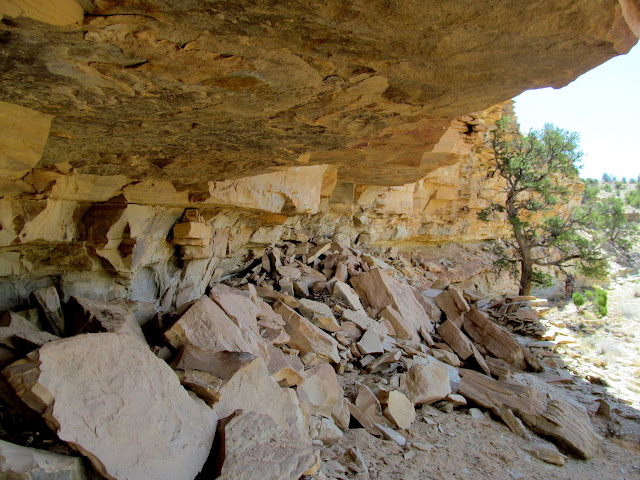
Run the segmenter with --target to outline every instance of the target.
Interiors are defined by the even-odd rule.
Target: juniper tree
[[[493,153],[493,164],[488,175],[501,177],[503,186],[491,196],[490,204],[479,213],[479,219],[487,221],[495,212],[505,213],[514,237],[506,241],[507,249],[496,243],[496,268],[507,270],[519,279],[521,295],[529,295],[533,284],[544,284],[549,282],[549,275],[544,273],[540,267],[554,267],[567,274],[566,268],[573,267],[588,276],[603,276],[608,265],[598,241],[588,232],[590,212],[583,208],[570,208],[571,200],[576,197],[574,188],[581,183],[578,177],[578,165],[582,154],[578,148],[578,135],[547,124],[541,131],[532,131],[523,136],[509,117],[503,117],[489,135],[488,143]]]

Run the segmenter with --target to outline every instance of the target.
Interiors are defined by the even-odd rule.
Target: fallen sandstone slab
[[[488,376],[471,370],[460,369],[462,379],[457,391],[468,400],[493,411],[499,417],[502,409],[507,407],[530,428],[542,436],[551,437],[559,447],[583,459],[592,458],[598,451],[601,438],[594,429],[585,410],[576,404],[558,396],[554,396],[531,387],[510,382],[495,380]]]
[[[57,432],[58,437],[89,458],[95,469],[108,479],[147,480],[165,478],[192,480],[204,465],[213,441],[217,420],[216,413],[202,402],[196,401],[181,386],[175,374],[167,364],[156,357],[132,335],[113,333],[98,333],[81,335],[48,343],[24,359],[11,364],[3,370],[3,374],[25,403],[42,415],[50,427]]]

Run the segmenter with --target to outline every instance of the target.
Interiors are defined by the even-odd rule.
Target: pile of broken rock
[[[480,309],[477,294],[450,285],[444,290],[414,288],[384,261],[343,244],[319,239],[271,249],[224,283],[211,283],[208,293],[170,317],[159,315],[140,328],[130,304],[71,297],[63,306],[54,287],[35,291],[31,298],[36,309],[5,313],[0,326],[3,407],[21,417],[17,428],[37,430],[37,420],[43,419],[57,441],[34,443],[37,447],[56,446],[44,451],[0,441],[0,472],[11,472],[23,479],[37,471],[58,472],[57,478],[82,479],[96,474],[109,479],[297,479],[304,475],[327,479],[322,466],[322,449],[341,439],[345,430],[355,426],[409,448],[406,430],[416,419],[416,408],[432,403],[445,412],[467,404],[486,409],[520,435],[530,435],[526,427],[554,441],[567,452],[586,459],[594,455],[600,441],[583,407],[509,378],[514,372],[544,369],[539,359]],[[358,473],[368,468],[358,449],[348,449]],[[3,424],[3,438],[29,443]]]

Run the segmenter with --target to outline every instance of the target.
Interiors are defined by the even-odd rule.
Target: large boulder
[[[109,479],[146,480],[166,478],[192,480],[205,463],[214,438],[217,420],[215,412],[201,402],[195,400],[183,389],[171,368],[146,348],[133,335],[113,333],[98,333],[81,335],[48,343],[27,357],[6,367],[2,372],[21,398],[32,408],[40,413],[60,438],[85,455],[102,475]]]
[[[244,325],[240,322],[236,323],[230,319],[222,308],[207,296],[202,296],[194,303],[170,329],[165,332],[165,336],[172,346],[178,348],[188,345],[192,345],[213,352],[227,351],[236,352],[246,352],[256,356],[263,356],[268,362],[267,344],[249,327]]]
[[[314,452],[310,444],[301,444],[297,438],[293,436],[270,416],[259,412],[239,410],[221,424],[219,431],[221,444],[219,460],[221,464],[219,480],[296,480],[316,462]]]

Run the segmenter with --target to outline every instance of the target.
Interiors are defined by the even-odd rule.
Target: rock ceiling
[[[316,1],[94,0],[0,0],[0,101],[35,110],[2,140],[5,151],[10,143],[33,144],[26,160],[0,152],[0,177],[20,177],[26,167],[62,165],[80,174],[123,175],[131,179],[153,178],[172,181],[176,188],[207,191],[206,182],[259,174],[285,166],[326,164],[338,166],[339,179],[365,184],[398,185],[416,181],[437,168],[457,161],[456,153],[464,152],[464,138],[478,129],[464,114],[481,110],[515,96],[526,89],[567,84],[582,73],[633,47],[640,29],[639,0],[467,1]],[[17,115],[12,111],[0,115],[5,125]]]

